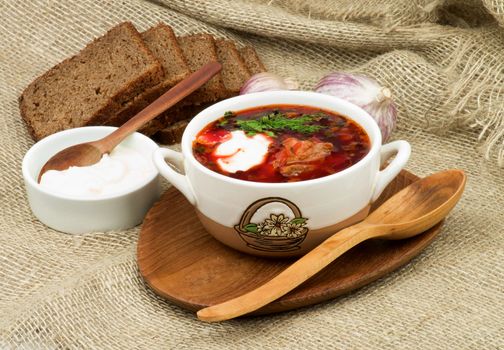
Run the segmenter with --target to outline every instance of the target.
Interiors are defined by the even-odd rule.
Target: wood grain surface
[[[144,220],[137,247],[137,255],[139,270],[148,285],[159,295],[184,308],[195,311],[241,295],[268,281],[292,263],[293,259],[276,259],[262,258],[244,254],[223,245],[207,233],[196,217],[194,209],[180,193],[172,186],[151,209]],[[438,235],[442,222],[420,235],[409,239],[395,241],[373,240],[364,242],[353,248],[312,278],[281,298],[255,312],[255,314],[264,314],[284,311],[314,304],[331,299],[365,285],[404,265],[421,252]],[[419,178],[406,171],[402,171],[398,177],[388,186],[381,196],[373,205],[371,211],[392,195]]]

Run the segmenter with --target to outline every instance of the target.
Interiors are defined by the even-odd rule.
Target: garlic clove
[[[254,75],[243,85],[240,91],[240,95],[256,92],[268,91],[289,90],[297,90],[299,87],[299,83],[295,79],[291,78],[284,78],[280,76],[273,73],[267,72],[263,72]]]
[[[316,92],[327,94],[341,98],[358,106],[365,110],[374,118],[381,130],[383,142],[387,141],[395,127],[397,119],[397,112],[392,97],[392,93],[389,88],[380,86],[377,82],[369,77],[363,75],[341,72],[336,72],[324,76],[317,84],[315,88]]]

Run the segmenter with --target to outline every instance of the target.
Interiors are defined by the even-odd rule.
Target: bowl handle
[[[196,198],[189,181],[186,176],[181,174],[171,166],[167,164],[166,160],[180,169],[183,169],[183,156],[181,153],[165,148],[157,148],[153,154],[153,161],[159,172],[164,177],[183,194],[192,205],[196,205]]]
[[[391,156],[396,155],[392,162],[386,166],[383,170],[379,171],[377,180],[372,198],[373,203],[378,198],[389,183],[396,177],[406,164],[411,154],[411,146],[407,141],[399,140],[400,141],[395,141],[382,146],[380,153],[381,164],[383,165]]]

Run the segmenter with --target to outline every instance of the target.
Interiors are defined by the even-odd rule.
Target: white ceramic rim
[[[118,198],[134,192],[140,189],[155,179],[159,174],[157,167],[153,166],[155,173],[144,181],[129,189],[107,195],[102,195],[95,198],[91,198],[67,195],[52,192],[44,188],[30,176],[28,169],[28,164],[29,162],[39,150],[42,147],[53,142],[58,138],[71,136],[73,134],[78,133],[82,133],[83,130],[100,129],[110,130],[110,133],[117,129],[117,127],[107,126],[86,126],[64,130],[48,136],[37,142],[29,149],[23,158],[22,163],[22,173],[25,180],[28,184],[37,190],[49,196],[62,199],[76,201],[82,201],[86,202],[108,200]],[[139,138],[144,142],[153,146],[153,151],[158,148],[158,145],[148,137],[140,133],[136,132],[127,137],[135,137]],[[148,159],[151,160],[150,156]]]
[[[182,152],[184,159],[190,161],[192,165],[207,175],[221,180],[227,182],[248,187],[257,188],[297,188],[315,184],[321,184],[335,180],[361,168],[379,151],[382,145],[382,141],[381,132],[377,123],[365,110],[358,106],[342,99],[329,95],[314,92],[302,91],[265,91],[233,97],[219,102],[205,109],[199,113],[190,121],[183,134],[181,144]],[[221,110],[222,106],[239,101],[247,102],[258,100],[258,102],[255,106],[245,107],[244,109],[259,107],[264,105],[285,104],[289,104],[314,107],[331,111],[330,108],[311,106],[309,102],[305,103],[302,98],[311,97],[325,99],[329,102],[338,105],[342,105],[350,109],[354,109],[369,119],[372,136],[372,145],[370,150],[366,156],[353,165],[339,172],[316,179],[295,182],[279,183],[272,183],[248,181],[234,178],[223,175],[207,168],[195,159],[192,152],[192,141],[189,137],[201,115],[214,113],[214,110]],[[274,103],[260,103],[261,96],[273,97],[292,96],[300,98],[298,103],[286,103],[282,102]],[[205,126],[223,116],[223,112],[209,119]],[[344,115],[344,116],[360,125],[368,132],[365,128],[350,116]],[[202,128],[193,133],[196,135]],[[334,110],[334,112],[342,114]]]

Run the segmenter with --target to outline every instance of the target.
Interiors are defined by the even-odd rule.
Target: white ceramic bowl
[[[145,181],[136,186],[118,193],[93,199],[76,197],[52,193],[38,184],[37,179],[40,170],[49,158],[64,148],[80,143],[99,139],[114,131],[116,127],[96,126],[70,129],[48,136],[32,146],[25,156],[22,163],[22,171],[30,207],[34,215],[43,223],[56,230],[73,234],[78,234],[101,231],[127,229],[141,223],[147,211],[158,198],[161,192],[159,177],[157,172]],[[122,144],[139,152],[150,161],[152,152],[159,147],[151,139],[139,133],[134,133],[124,140]]]
[[[160,173],[179,189],[196,209],[197,214],[208,232],[224,243],[238,250],[257,255],[282,257],[303,254],[340,229],[363,219],[368,213],[371,204],[405,165],[410,155],[410,145],[405,141],[395,141],[383,146],[379,127],[372,117],[360,107],[338,98],[313,92],[295,91],[272,91],[239,96],[222,101],[207,108],[194,117],[184,132],[181,145],[182,153],[160,148],[154,154],[154,161]],[[223,116],[226,111],[235,111],[275,104],[305,105],[337,112],[353,120],[363,127],[370,137],[371,149],[365,157],[352,166],[332,175],[306,181],[286,183],[263,183],[239,180],[222,175],[207,168],[197,161],[192,153],[192,143],[199,131],[213,121]],[[257,233],[257,227],[266,227],[273,222],[283,229],[281,234]],[[178,173],[166,164],[165,159],[184,170],[184,174]],[[396,157],[381,171],[379,167],[394,155]],[[284,220],[296,220],[285,224]]]

